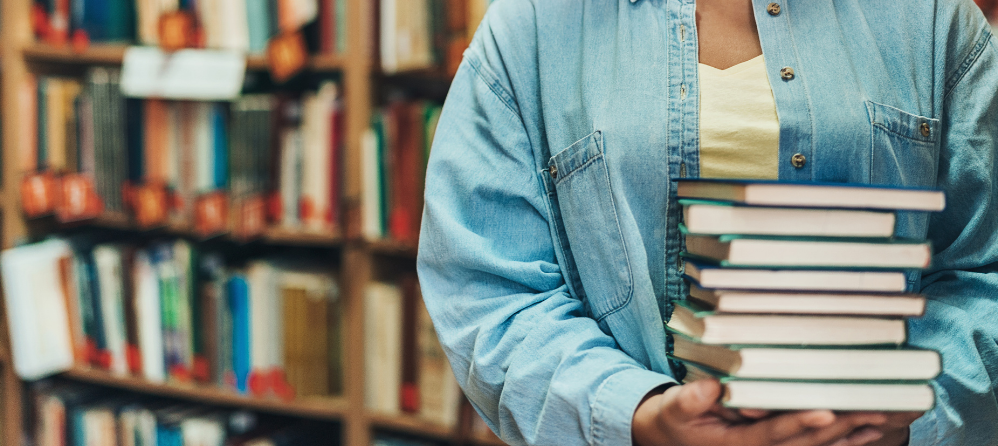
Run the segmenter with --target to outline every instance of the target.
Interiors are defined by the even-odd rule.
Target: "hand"
[[[908,444],[909,434],[909,425],[924,414],[921,412],[900,412],[896,413],[886,413],[887,422],[877,428],[884,435],[880,440],[870,444],[870,446],[903,446]]]
[[[855,446],[866,445],[881,438],[884,434],[876,428],[888,423],[888,417],[881,413],[854,413],[836,414],[828,410],[791,412],[772,415],[764,411],[747,411],[733,412],[718,405],[722,386],[715,380],[700,380],[689,384],[670,387],[665,392],[651,395],[640,403],[634,415],[632,426],[632,438],[636,446],[716,446],[729,445],[752,446]]]

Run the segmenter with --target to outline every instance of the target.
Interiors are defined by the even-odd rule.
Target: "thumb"
[[[665,402],[672,417],[686,420],[695,418],[707,413],[717,402],[721,395],[722,389],[718,381],[711,379],[702,379],[681,386],[677,386],[677,391],[673,392],[671,399]]]

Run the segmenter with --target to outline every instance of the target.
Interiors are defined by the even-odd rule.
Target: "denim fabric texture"
[[[442,114],[428,166],[424,214],[417,266],[426,303],[457,377],[470,400],[502,439],[512,444],[563,445],[629,445],[632,413],[648,390],[674,381],[663,324],[674,302],[687,294],[681,277],[679,217],[674,180],[698,176],[698,50],[694,0],[496,0],[481,25],[454,80]],[[938,405],[912,425],[911,445],[998,445],[998,189],[995,154],[998,131],[998,51],[988,23],[970,0],[780,0],[779,14],[766,12],[769,1],[754,0],[755,15],[780,121],[779,179],[935,187],[947,192],[947,210],[934,215],[900,214],[897,235],[930,238],[936,254],[930,271],[909,274],[909,289],[928,295],[927,315],[908,324],[911,344],[941,351],[945,370],[934,383]],[[796,153],[806,157],[800,168],[790,162]]]

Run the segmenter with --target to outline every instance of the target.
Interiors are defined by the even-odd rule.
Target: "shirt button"
[[[796,168],[803,168],[806,163],[806,157],[800,153],[796,153],[791,158],[791,164]]]
[[[931,129],[928,123],[923,122],[920,126],[920,131],[922,136],[925,137],[929,137],[931,134]]]
[[[793,68],[789,67],[785,67],[780,70],[780,74],[782,79],[788,81],[794,79],[795,75]]]
[[[774,3],[769,3],[767,7],[767,12],[772,16],[776,16],[780,14],[781,10],[781,6],[777,3],[773,2]]]
[[[552,177],[552,178],[556,179],[558,175],[558,170],[556,165],[552,165],[550,168],[550,173]]]

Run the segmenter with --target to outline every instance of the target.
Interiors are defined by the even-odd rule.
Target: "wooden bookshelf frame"
[[[497,446],[504,444],[493,436],[466,438],[459,433],[469,431],[463,423],[453,430],[432,424],[410,415],[385,415],[368,412],[364,405],[364,290],[379,262],[413,262],[417,251],[415,243],[406,244],[388,240],[368,241],[357,237],[362,181],[360,177],[361,136],[368,127],[379,87],[384,81],[372,54],[376,3],[370,0],[348,0],[348,48],[345,54],[313,56],[307,67],[314,72],[341,72],[346,114],[343,160],[343,197],[346,232],[342,234],[315,234],[269,229],[258,242],[278,245],[330,248],[341,267],[341,294],[344,305],[344,394],[338,397],[297,399],[290,401],[253,398],[216,388],[192,385],[150,383],[139,378],[114,376],[104,371],[80,368],[59,375],[62,379],[211,406],[235,408],[339,423],[342,428],[341,446],[369,446],[376,432],[399,433],[455,445]],[[6,249],[26,241],[38,223],[25,219],[21,211],[19,187],[23,175],[20,145],[27,118],[19,109],[19,85],[33,71],[79,73],[92,65],[121,65],[126,47],[119,45],[94,45],[81,52],[34,43],[30,24],[30,0],[3,0],[0,6],[0,88],[2,135],[2,180],[0,184],[0,245]],[[22,412],[25,385],[14,372],[11,363],[9,335],[4,315],[0,320],[0,445],[21,446],[25,416]],[[100,218],[76,224],[141,233],[129,217],[122,215],[105,215]],[[437,73],[398,77],[400,83],[407,85],[420,82],[419,77],[436,85],[449,85],[449,80]],[[189,227],[170,225],[149,232],[195,238]],[[266,70],[268,64],[264,57],[254,56],[247,60],[248,70]]]

